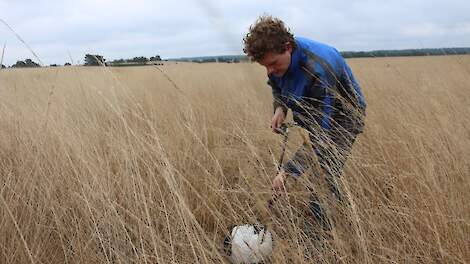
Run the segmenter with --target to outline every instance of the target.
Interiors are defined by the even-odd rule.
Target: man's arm
[[[321,72],[313,73],[311,69],[303,68],[304,72],[311,78],[310,82],[306,96],[312,100],[314,107],[312,110],[310,118],[314,117],[313,118],[318,125],[322,128],[328,130],[331,128],[331,118],[336,98],[334,90],[335,84],[335,77],[330,75],[325,72]]]
[[[268,84],[272,87],[274,113],[271,122],[271,127],[273,131],[273,132],[278,133],[278,131],[285,119],[287,115],[287,111],[288,109],[285,105],[281,99],[282,94],[280,89],[275,83],[270,80],[269,79]]]
[[[320,89],[324,92],[320,98],[321,114],[317,119],[320,125],[323,129],[328,130],[331,128],[331,117],[333,110],[335,97],[332,91],[331,90],[332,88],[327,84],[323,82],[316,87],[311,87],[314,89]]]

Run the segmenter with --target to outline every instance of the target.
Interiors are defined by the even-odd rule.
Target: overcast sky
[[[107,60],[158,55],[164,58],[233,54],[242,54],[242,39],[248,28],[260,14],[268,13],[283,19],[295,35],[307,37],[335,46],[340,50],[366,50],[416,48],[470,47],[470,0],[279,0],[95,0],[0,0],[0,19],[6,22],[30,47],[44,64],[64,64],[72,59],[74,63],[82,63],[85,52],[103,55]],[[6,44],[4,64],[8,65],[27,58],[37,61],[26,46],[0,21],[0,49]]]

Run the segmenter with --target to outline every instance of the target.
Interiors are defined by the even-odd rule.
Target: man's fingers
[[[279,190],[282,185],[282,184],[277,178],[273,180],[272,184],[272,188],[276,190],[277,191]]]
[[[277,120],[273,120],[271,127],[273,131],[273,132],[277,133],[282,134],[283,130],[282,132],[281,128],[283,121],[282,119],[275,119]]]
[[[275,119],[273,120],[272,121],[271,126],[274,130],[275,129],[279,128],[280,124],[279,125],[279,120]]]
[[[274,123],[271,127],[273,132],[275,133],[279,133],[279,126],[275,124]]]
[[[285,190],[285,186],[284,179],[281,177],[277,177],[273,180],[272,184],[272,188],[277,191],[280,191]]]

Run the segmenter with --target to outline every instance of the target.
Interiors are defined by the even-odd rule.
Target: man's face
[[[259,61],[259,65],[260,64],[267,68],[266,69],[268,75],[273,75],[277,77],[282,77],[287,71],[290,65],[291,61],[291,56],[292,48],[289,42],[287,45],[286,43],[286,51],[282,53],[276,53],[272,52],[266,53],[264,57]]]

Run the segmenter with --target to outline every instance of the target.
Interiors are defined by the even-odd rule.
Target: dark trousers
[[[352,146],[357,136],[361,132],[352,132],[342,128],[337,130],[321,133],[310,133],[310,142],[317,157],[321,168],[324,173],[329,189],[334,196],[341,202],[343,199],[338,187],[338,183],[343,170],[344,165],[351,151]],[[294,155],[292,159],[284,166],[285,171],[295,176],[303,173],[312,165],[311,151],[309,147],[304,144]],[[331,229],[331,226],[314,190],[310,190],[312,191],[309,204],[310,213],[316,222],[326,230]]]
[[[325,141],[316,141],[310,137],[311,141],[316,153],[321,167],[325,175],[329,190],[340,202],[343,200],[338,184],[345,164],[350,153],[353,145],[357,136],[357,134],[348,131],[344,131],[341,133],[336,133],[332,134],[325,145]],[[330,230],[331,226],[315,192],[312,189],[309,205],[310,211],[317,223],[321,225],[323,229]]]

